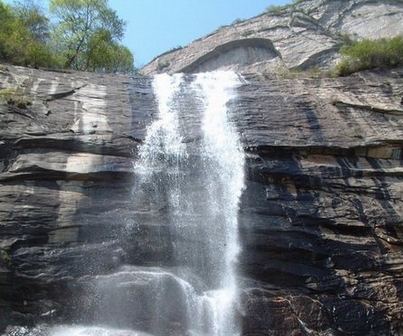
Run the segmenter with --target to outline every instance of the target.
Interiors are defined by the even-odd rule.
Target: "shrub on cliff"
[[[341,62],[337,65],[337,71],[340,76],[344,76],[358,71],[380,67],[383,68],[389,68],[403,65],[403,37],[401,36],[391,38],[384,38],[376,40],[365,39],[361,41],[355,41],[343,46],[340,50],[340,52],[343,58]]]

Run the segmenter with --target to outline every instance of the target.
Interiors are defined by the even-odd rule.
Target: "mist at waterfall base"
[[[237,227],[238,204],[244,185],[244,157],[238,136],[230,121],[229,101],[235,97],[235,87],[240,84],[238,76],[231,72],[213,72],[194,75],[157,75],[153,80],[152,86],[158,105],[158,116],[147,130],[147,134],[134,163],[135,179],[132,197],[132,203],[135,218],[128,221],[128,229],[141,231],[141,227],[148,226],[154,234],[151,245],[156,251],[149,253],[147,264],[121,266],[116,273],[96,276],[95,291],[97,301],[94,326],[56,326],[49,331],[50,336],[88,336],[93,335],[116,336],[235,336],[240,335],[238,297],[235,264],[239,249]]]

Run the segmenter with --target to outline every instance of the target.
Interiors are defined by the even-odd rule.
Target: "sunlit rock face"
[[[246,186],[242,196],[238,220],[241,251],[238,258],[239,314],[243,335],[399,335],[403,333],[403,264],[402,141],[403,137],[402,100],[403,69],[389,71],[362,72],[347,78],[327,79],[272,80],[262,75],[245,75],[228,105],[231,111],[231,121],[239,134],[246,157]],[[25,85],[26,94],[32,101],[32,107],[21,109],[2,102],[0,108],[0,182],[0,327],[11,335],[24,335],[23,330],[12,327],[51,324],[69,324],[86,325],[110,320],[127,322],[128,330],[132,316],[146,314],[153,308],[138,309],[141,300],[128,294],[153,286],[156,280],[151,276],[142,279],[133,275],[144,267],[168,266],[175,270],[175,246],[166,223],[166,207],[162,196],[158,207],[142,201],[141,194],[133,208],[134,163],[138,157],[138,150],[157,111],[150,78],[74,73],[47,72],[10,66],[0,74],[1,87]],[[169,303],[173,306],[183,293],[177,280],[169,273],[159,280],[172,289]],[[110,296],[128,298],[136,309],[124,306],[125,313],[112,319],[113,304],[108,306]],[[172,309],[172,334],[183,335],[183,310]],[[142,332],[107,329],[106,335],[136,335]],[[98,332],[96,327],[76,327],[77,335]],[[110,282],[122,285],[114,291],[102,290]],[[190,130],[189,144],[198,140],[199,134]],[[198,106],[190,106],[188,119]],[[96,311],[101,303],[105,309]],[[136,268],[124,268],[129,264]]]
[[[245,72],[266,72],[270,73],[295,69],[305,70],[311,68],[328,70],[339,60],[338,48],[346,41],[346,37],[357,38],[377,38],[397,36],[403,34],[403,28],[401,24],[403,17],[403,3],[393,0],[378,2],[370,0],[337,1],[333,0],[305,0],[283,7],[273,7],[267,12],[245,21],[237,20],[231,25],[221,27],[207,36],[198,39],[188,45],[157,57],[142,69],[144,73],[148,75],[163,72],[187,72],[210,71],[220,69],[229,69]],[[259,40],[266,41],[265,46],[255,42]]]

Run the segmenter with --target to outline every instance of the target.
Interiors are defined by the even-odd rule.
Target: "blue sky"
[[[289,0],[175,0],[109,0],[110,7],[117,11],[118,15],[127,22],[126,33],[123,42],[134,54],[136,67],[140,67],[148,63],[155,57],[166,51],[179,46],[185,46],[194,40],[212,32],[220,26],[229,24],[238,19],[247,19],[262,13],[266,8],[272,5],[283,5],[292,1]]]

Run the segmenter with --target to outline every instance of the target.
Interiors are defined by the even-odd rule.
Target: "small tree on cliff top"
[[[110,71],[128,71],[133,70],[133,55],[127,53],[127,48],[122,47],[119,43],[123,36],[125,27],[125,22],[118,17],[115,11],[108,7],[108,0],[50,0],[49,5],[50,12],[58,18],[59,22],[55,27],[52,36],[52,43],[56,51],[61,54],[64,59],[65,67],[80,70],[84,70],[97,71],[101,70]],[[124,64],[116,64],[115,56],[124,61]],[[125,57],[120,57],[124,49]]]

